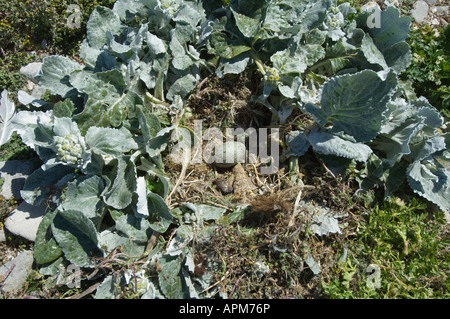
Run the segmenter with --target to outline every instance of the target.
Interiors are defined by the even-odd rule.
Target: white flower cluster
[[[324,22],[324,26],[325,30],[329,33],[327,34],[333,41],[337,41],[340,38],[346,34],[340,28],[345,26],[345,20],[344,16],[340,11],[338,8],[333,6],[334,7],[331,7],[327,16]]]
[[[280,77],[277,70],[274,68],[268,68],[268,69],[264,77],[265,81],[271,83],[271,84],[275,84],[279,81]]]
[[[171,18],[178,10],[180,6],[180,1],[176,0],[157,0],[157,8],[158,8],[166,15]]]
[[[344,17],[343,15],[337,7],[331,7],[329,11],[329,13],[326,18],[326,22],[327,27],[333,29],[339,27],[343,25],[345,21],[344,22]]]
[[[54,139],[57,149],[57,155],[59,160],[71,164],[76,164],[80,159],[81,161],[83,151],[82,147],[79,143],[78,138],[74,135],[69,134],[64,137],[56,136]]]

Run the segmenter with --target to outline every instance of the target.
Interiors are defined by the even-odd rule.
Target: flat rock
[[[411,12],[411,15],[417,23],[421,23],[425,22],[427,17],[428,17],[429,6],[427,2],[425,1],[417,1],[415,4],[414,8]]]
[[[26,251],[22,252],[15,258],[4,265],[0,267],[0,276],[6,278],[1,287],[1,292],[16,293],[20,290],[25,283],[28,276],[31,272],[34,259],[32,251]]]
[[[37,206],[32,206],[25,202],[22,202],[7,218],[4,225],[8,231],[15,235],[23,238],[29,241],[35,242],[37,230],[39,225],[47,211],[45,205]]]
[[[20,190],[22,189],[26,179],[38,166],[37,162],[33,160],[26,161],[18,160],[12,160],[0,162],[0,177],[3,178],[3,184],[1,188],[1,194],[4,198],[8,199],[13,198],[20,198]]]

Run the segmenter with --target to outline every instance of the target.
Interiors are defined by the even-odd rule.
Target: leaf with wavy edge
[[[409,166],[407,170],[407,179],[410,186],[414,192],[418,194],[437,205],[444,210],[450,211],[450,154],[448,150],[440,152],[420,161],[416,161]]]
[[[358,73],[350,75],[336,76],[325,82],[322,88],[321,107],[318,107],[311,103],[305,105],[306,111],[311,114],[320,125],[324,126],[331,123],[333,126],[332,131],[337,132],[342,131],[351,136],[358,142],[366,142],[370,141],[378,135],[381,130],[385,116],[386,106],[397,85],[397,75],[392,71],[387,74],[385,80],[377,73],[371,70],[365,70]]]
[[[328,155],[334,155],[351,159],[354,159],[358,161],[366,162],[372,152],[371,148],[365,144],[352,142],[352,141],[345,140],[335,135],[330,134],[326,132],[320,131],[313,131],[308,135],[308,139],[312,146],[315,151],[321,154]]]

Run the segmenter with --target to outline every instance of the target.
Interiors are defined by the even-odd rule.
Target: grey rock
[[[12,160],[4,162],[0,162],[0,177],[4,180],[1,189],[1,194],[4,198],[8,199],[13,198],[20,198],[20,190],[22,189],[26,179],[34,170],[36,170],[39,164],[33,160],[26,161],[20,160]]]
[[[35,85],[32,91],[31,96],[32,96],[37,99],[41,99],[44,94],[46,93],[46,89],[39,85]]]
[[[423,1],[417,1],[413,10],[411,11],[411,15],[417,23],[421,23],[425,22],[427,17],[428,17],[429,6],[427,2]]]
[[[7,218],[4,225],[8,231],[15,235],[23,238],[29,241],[35,242],[37,230],[39,225],[47,211],[45,205],[37,206],[33,206],[25,202],[22,202]]]
[[[437,0],[426,0],[426,2],[430,3],[428,4],[434,4],[432,5],[436,4]]]
[[[36,83],[37,83],[37,79],[36,81],[35,77],[40,74],[42,67],[42,62],[33,62],[29,64],[25,66],[24,66],[20,69],[20,73],[25,76],[32,81]]]
[[[28,276],[31,272],[34,259],[32,251],[24,251],[15,258],[4,265],[0,267],[0,276],[6,278],[1,287],[1,290],[4,294],[5,292],[12,293],[17,293],[22,287],[25,283]]]
[[[431,10],[432,12],[437,14],[440,15],[445,15],[449,13],[450,7],[448,6],[434,6],[436,7],[432,7]]]
[[[6,241],[6,236],[3,228],[0,227],[0,243]]]

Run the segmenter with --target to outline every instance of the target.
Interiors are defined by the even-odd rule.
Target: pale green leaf
[[[87,39],[91,47],[98,49],[102,48],[107,41],[107,32],[109,31],[113,35],[118,34],[123,27],[119,17],[115,12],[108,8],[100,6],[97,6],[91,14],[87,23]]]
[[[51,229],[54,237],[64,253],[65,257],[72,263],[81,267],[89,266],[91,258],[101,256],[101,252],[97,246],[98,241],[97,236],[97,232],[92,221],[78,211],[71,210],[69,211],[59,211],[54,218]]]
[[[345,140],[335,135],[330,134],[326,132],[316,131],[312,131],[308,136],[308,140],[312,146],[314,150],[318,153],[326,155],[334,155],[363,162],[367,161],[372,151],[370,147],[366,145],[361,143],[357,143],[347,140]]]
[[[450,157],[448,151],[443,151],[441,156],[437,154],[419,161],[416,161],[409,166],[407,170],[407,176],[408,182],[413,191],[435,204],[439,206],[440,209],[450,211]]]
[[[110,128],[91,127],[87,132],[85,138],[87,146],[93,151],[97,153],[97,154],[106,155],[118,156],[129,151],[134,148],[137,148],[137,144],[135,142],[132,138],[125,135],[121,130]]]
[[[169,227],[172,222],[173,217],[168,207],[163,198],[156,194],[152,193],[147,193],[147,200],[149,215],[149,221],[151,222],[150,227],[155,231],[160,233],[164,233]]]
[[[53,236],[49,230],[54,218],[59,211],[55,210],[46,214],[45,214],[39,226],[36,234],[36,238],[34,246],[34,256],[36,263],[41,264],[46,264],[51,262],[57,259],[62,255],[62,251]]]
[[[65,194],[65,199],[60,207],[64,210],[77,210],[83,213],[87,218],[95,218],[102,206],[101,195],[105,187],[103,179],[98,176],[92,175],[94,176],[86,176],[78,179],[68,184]]]
[[[105,191],[102,196],[105,203],[110,206],[114,208],[119,210],[123,209],[127,207],[131,204],[133,195],[136,189],[136,174],[135,167],[134,163],[130,160],[130,156],[121,156],[116,159],[116,165],[112,173],[112,186]]]
[[[73,71],[78,70],[82,70],[83,66],[76,62],[71,60],[67,57],[59,56],[54,55],[43,58],[42,74],[36,77],[41,85],[46,89],[50,90],[51,94],[58,95],[65,97],[73,88],[69,81],[70,76]]]
[[[387,104],[397,85],[397,78],[395,72],[390,72],[384,81],[376,72],[371,70],[367,70],[351,75],[336,76],[327,81],[322,87],[321,108],[309,103],[306,104],[306,111],[311,114],[320,125],[324,126],[330,123],[333,125],[333,131],[337,132],[342,131],[351,136],[358,142],[368,142],[377,136],[381,130],[385,117],[384,113],[387,108]]]

